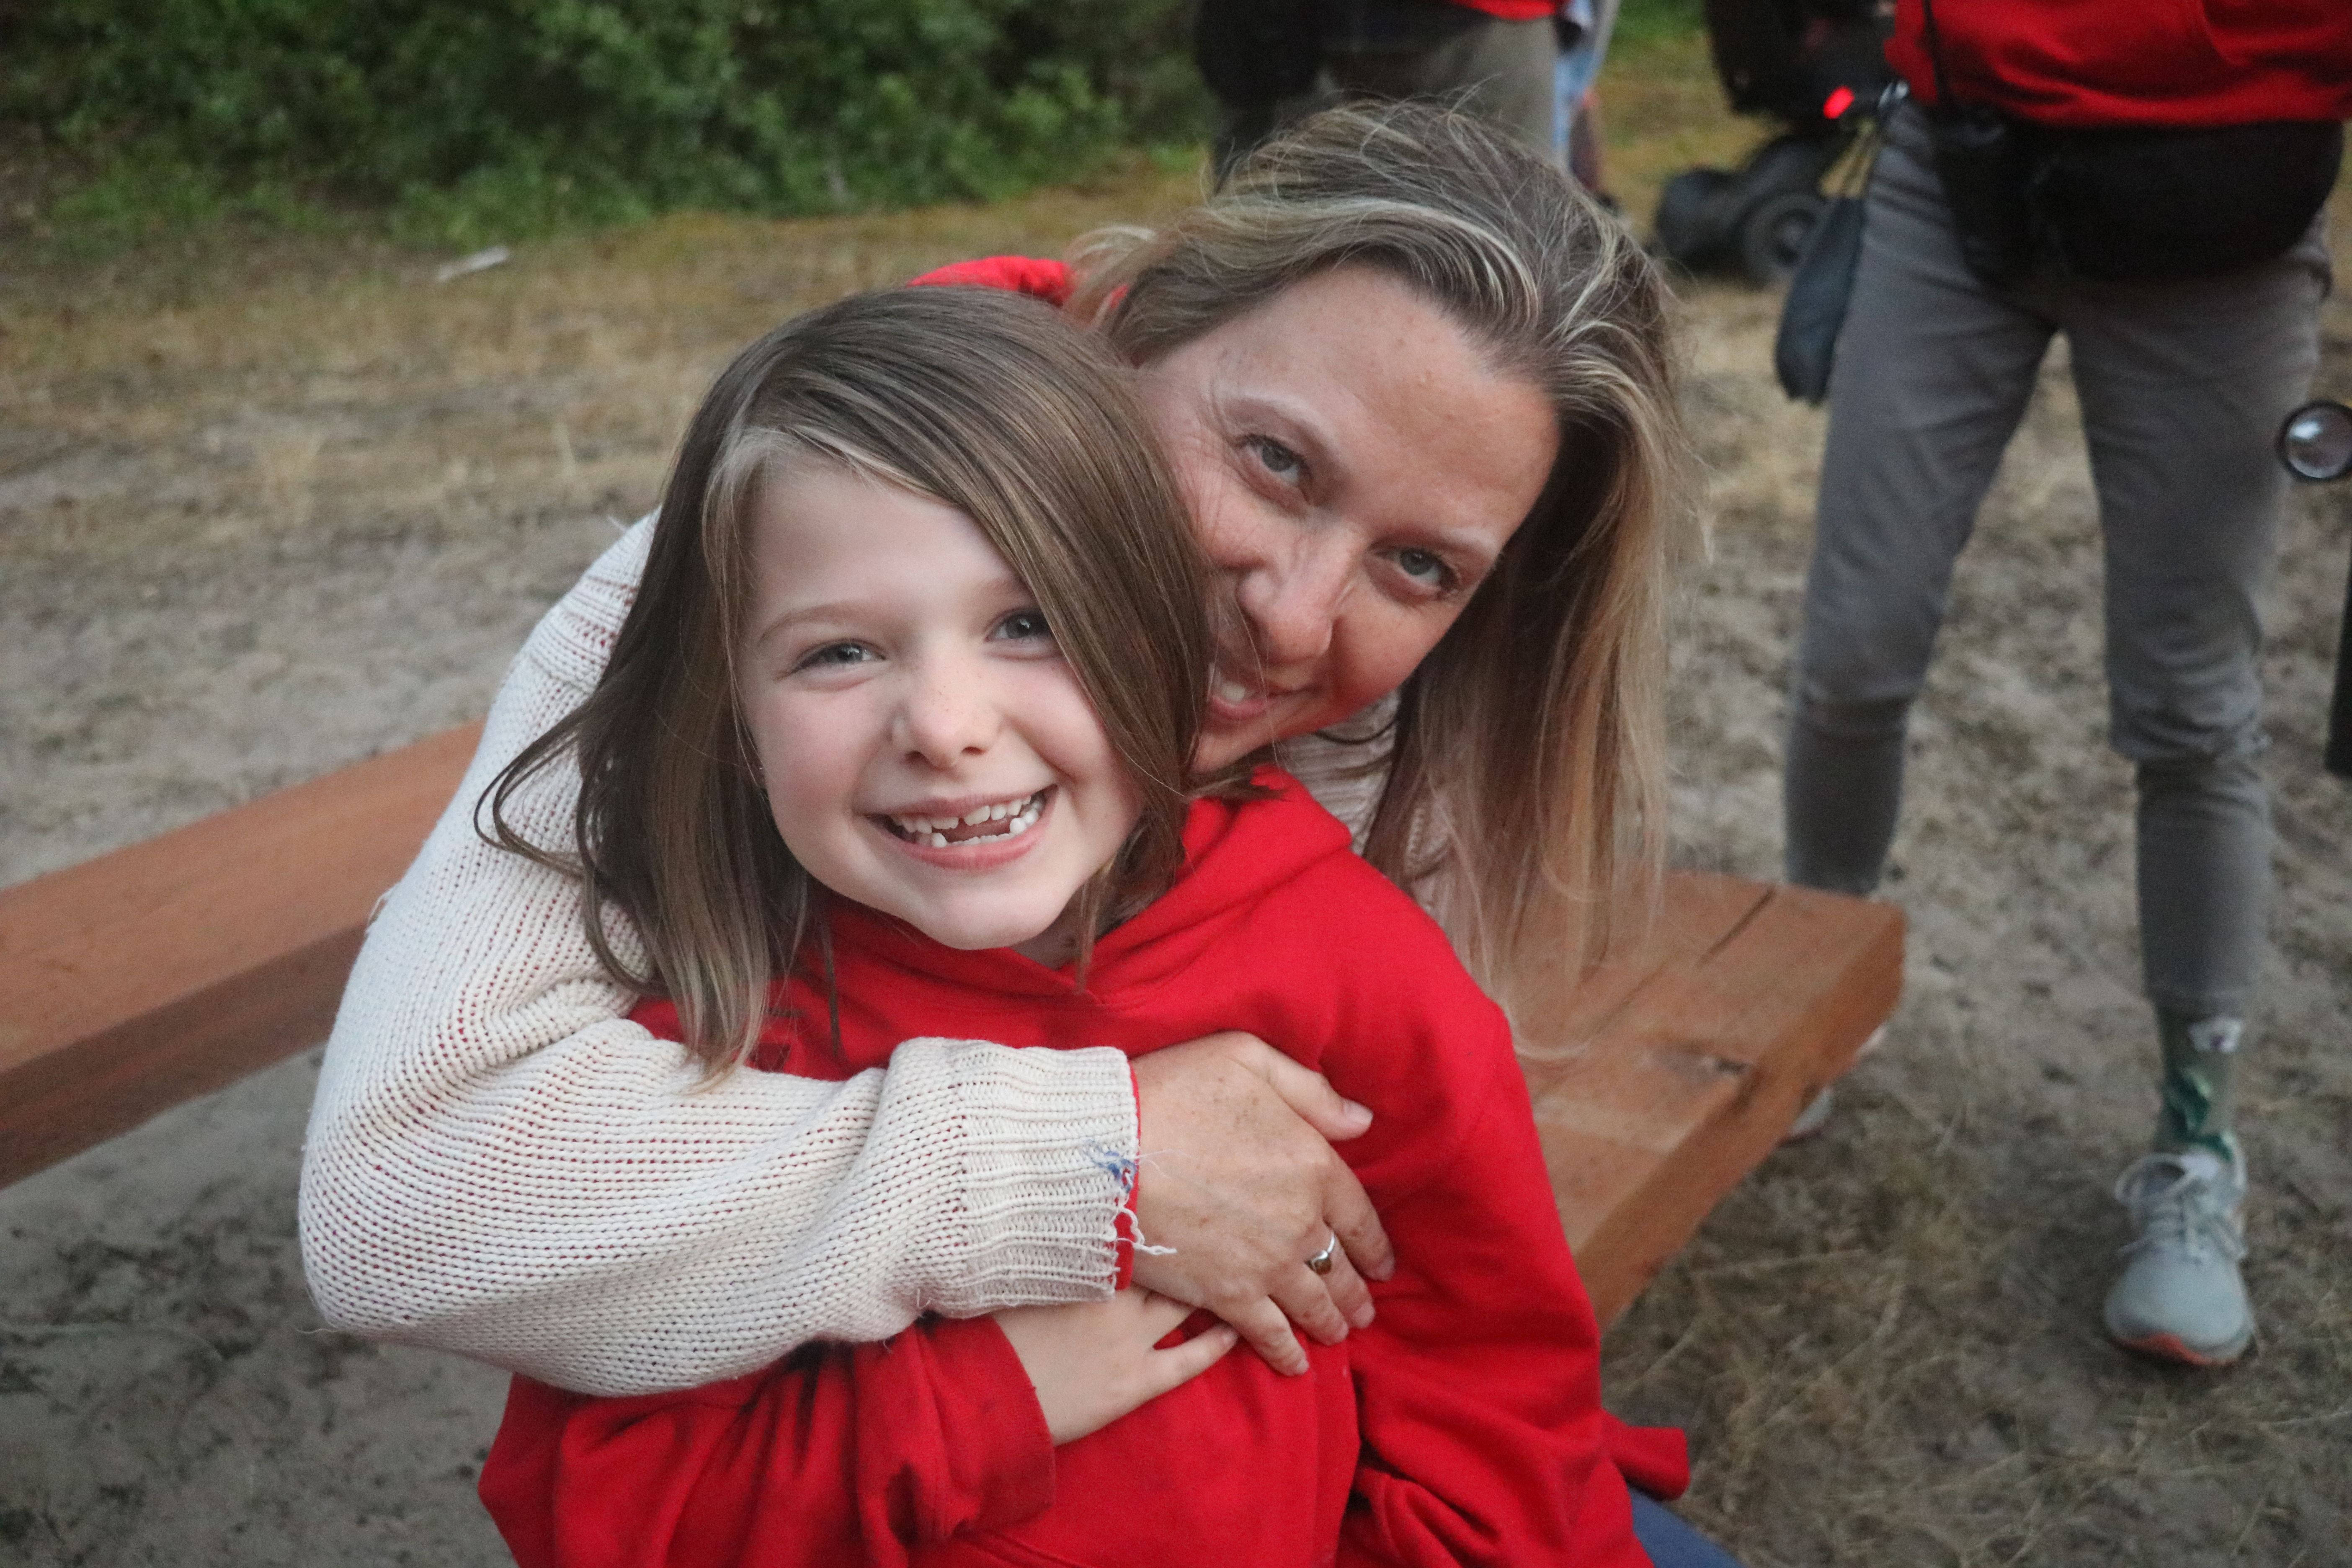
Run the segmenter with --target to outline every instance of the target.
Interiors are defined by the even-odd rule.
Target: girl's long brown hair
[[[1039,302],[993,289],[918,288],[860,294],[791,321],[743,352],[719,377],[691,421],[666,485],[645,574],[603,677],[583,704],[517,756],[484,793],[489,841],[580,879],[586,938],[620,984],[677,1002],[688,1045],[714,1073],[737,1061],[760,1037],[770,982],[824,942],[816,887],[777,835],[738,710],[734,668],[749,610],[752,530],[765,486],[785,463],[833,462],[950,505],[970,517],[1030,589],[1139,793],[1143,816],[1123,856],[1081,894],[1081,944],[1108,904],[1150,896],[1179,868],[1188,760],[1202,717],[1212,654],[1202,570],[1183,509],[1125,372],[1097,342]],[[576,756],[582,783],[571,846],[533,845],[508,823],[507,804],[562,757]]]

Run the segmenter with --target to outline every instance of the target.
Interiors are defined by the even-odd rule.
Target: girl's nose
[[[983,676],[961,660],[931,660],[911,673],[895,717],[896,741],[900,749],[937,768],[950,768],[961,758],[988,750],[1001,729],[1001,713]]]
[[[1319,661],[1329,649],[1338,616],[1354,577],[1354,549],[1339,539],[1308,541],[1298,549],[1255,565],[1240,574],[1234,588],[1235,599],[1249,626],[1253,644],[1269,668]]]

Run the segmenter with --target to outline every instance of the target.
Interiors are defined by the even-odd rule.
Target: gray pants
[[[2284,477],[2272,456],[2275,430],[2309,387],[2329,270],[2319,224],[2288,256],[2223,278],[2169,283],[2103,284],[2042,271],[2016,289],[1992,289],[1965,270],[1931,162],[1924,118],[1907,107],[1895,116],[1869,191],[1864,247],[1830,387],[1830,424],[1794,684],[1785,790],[1788,878],[1801,884],[1860,893],[1876,887],[1897,820],[1906,712],[1921,689],[1959,553],[2054,332],[2068,335],[2106,552],[2105,625],[2111,744],[2137,765],[2139,910],[2147,989],[2158,1005],[2193,1017],[2245,1016],[2263,944],[2270,891],[2269,805],[2255,759],[2263,749],[2256,590],[2273,553]]]

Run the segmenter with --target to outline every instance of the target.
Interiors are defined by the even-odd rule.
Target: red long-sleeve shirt
[[[1944,70],[1955,95],[2053,127],[2220,126],[2273,121],[2327,121],[2352,117],[2352,5],[2344,0],[1934,0],[1934,16]],[[1922,103],[1937,102],[1937,78],[1921,0],[1900,0],[1887,57]]]
[[[518,1379],[480,1489],[523,1568],[725,1564],[1117,1565],[1387,1563],[1645,1564],[1632,1534],[1623,1469],[1669,1495],[1684,1483],[1679,1434],[1629,1432],[1601,1412],[1596,1327],[1560,1231],[1507,1026],[1422,910],[1350,851],[1347,832],[1282,773],[1264,771],[1271,799],[1197,804],[1186,826],[1187,869],[1168,894],[1096,945],[1087,987],[1008,951],[954,952],[866,910],[836,903],[832,915],[842,1043],[835,1054],[823,992],[802,980],[785,987],[759,1065],[826,1078],[882,1065],[901,1038],[960,1035],[1036,1047],[1115,1046],[1134,1055],[1228,1027],[1253,1031],[1377,1111],[1371,1131],[1339,1148],[1380,1209],[1399,1256],[1396,1277],[1372,1288],[1379,1321],[1337,1347],[1310,1347],[1310,1373],[1284,1379],[1245,1352],[1088,1437],[1054,1448],[1017,1359],[992,1323],[926,1321],[880,1346],[810,1345],[761,1374],[680,1394],[601,1401]],[[658,1003],[638,1015],[657,1029],[675,1016]]]

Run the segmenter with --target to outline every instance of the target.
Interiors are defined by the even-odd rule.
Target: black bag
[[[2172,280],[2218,275],[2281,256],[2306,231],[2334,185],[2343,153],[2343,125],[2335,121],[2277,121],[2225,127],[2062,129],[2041,126],[1958,99],[1944,70],[1932,0],[1923,0],[1923,28],[1939,101],[1931,120],[1935,165],[1953,217],[1963,258],[1972,272],[1995,286],[2012,283],[2046,254],[2076,276],[2102,281]]]
[[[1859,195],[1841,195],[1832,199],[1815,222],[1790,280],[1774,344],[1774,369],[1781,388],[1791,398],[1818,405],[1826,395],[1836,341],[1848,308],[1864,236],[1864,202]]]
[[[2061,263],[2078,277],[2104,280],[2189,279],[2226,273],[2282,255],[2305,234],[2335,184],[2343,152],[2343,126],[2336,121],[2277,121],[2216,128],[2042,131],[2030,194],[2033,210]]]
[[[1929,123],[1935,166],[1949,208],[1963,260],[1973,274],[1997,286],[2015,282],[2030,269],[2040,247],[2032,198],[2034,160],[2026,126],[1988,109],[1973,107],[1934,113]]]

